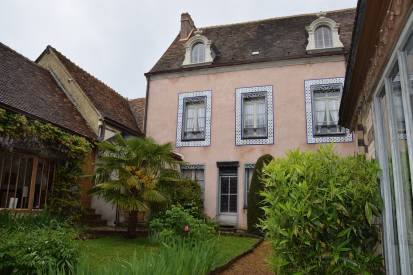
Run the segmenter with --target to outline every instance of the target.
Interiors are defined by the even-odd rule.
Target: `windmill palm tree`
[[[124,138],[120,135],[116,135],[111,141],[105,141],[98,144],[99,153],[95,178],[97,182],[92,190],[92,194],[98,195],[107,201],[116,205],[122,210],[128,213],[128,237],[136,237],[137,217],[138,212],[145,212],[149,210],[151,203],[161,203],[167,200],[165,196],[157,190],[157,186],[162,170],[168,168],[174,168],[179,163],[173,158],[172,149],[172,145],[169,143],[160,145],[150,138],[138,138],[134,137]]]

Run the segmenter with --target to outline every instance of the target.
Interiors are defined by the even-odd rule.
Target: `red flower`
[[[183,230],[186,234],[187,233],[191,230],[190,229],[188,224],[185,224],[183,228]]]

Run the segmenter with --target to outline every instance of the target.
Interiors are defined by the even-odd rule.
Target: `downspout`
[[[147,118],[148,108],[149,98],[150,80],[150,75],[148,74],[144,75],[146,76],[147,83],[146,88],[145,107],[145,111],[144,124],[144,134],[146,137],[147,125]]]

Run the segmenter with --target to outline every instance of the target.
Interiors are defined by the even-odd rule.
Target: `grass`
[[[97,239],[82,241],[78,241],[81,248],[83,259],[89,264],[92,269],[95,268],[108,265],[120,259],[125,260],[130,260],[133,256],[135,254],[137,258],[141,258],[145,255],[159,251],[159,246],[145,238],[139,238],[132,240],[124,238],[120,236],[111,236]],[[219,259],[216,266],[222,265],[249,249],[257,242],[257,239],[248,237],[242,237],[226,235],[217,236],[218,242]]]

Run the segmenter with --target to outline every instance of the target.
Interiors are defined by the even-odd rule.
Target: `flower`
[[[185,224],[183,228],[184,233],[188,233],[190,230],[189,225],[187,224]]]

